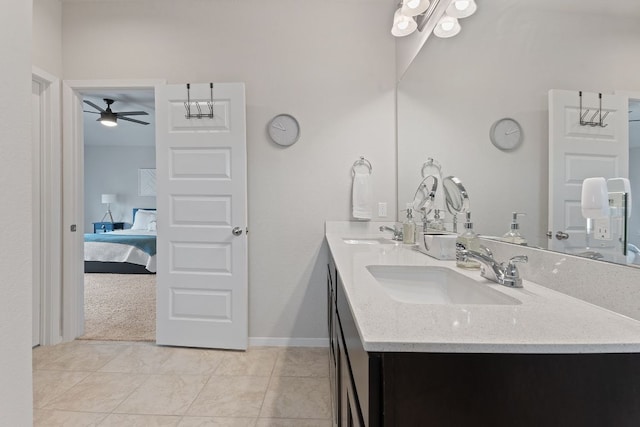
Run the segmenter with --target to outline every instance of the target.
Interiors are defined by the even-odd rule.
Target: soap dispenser
[[[440,217],[440,210],[435,208],[434,213],[434,217],[430,224],[430,228],[435,231],[444,231],[445,229],[444,223],[442,219]]]
[[[403,243],[408,244],[415,244],[415,237],[416,225],[413,219],[412,210],[409,206],[406,210],[407,214],[406,220],[403,223]]]
[[[512,220],[509,231],[503,235],[501,239],[502,241],[522,245],[526,245],[527,243],[526,239],[520,234],[519,229],[519,224],[517,219],[518,215],[527,215],[523,213],[512,212]]]
[[[473,259],[464,257],[459,253],[463,250],[468,250],[478,252],[480,251],[480,244],[478,236],[473,229],[473,224],[471,221],[471,212],[466,212],[466,221],[464,224],[464,230],[458,237],[456,241],[456,266],[459,267],[469,269],[476,269],[480,268],[480,263]]]

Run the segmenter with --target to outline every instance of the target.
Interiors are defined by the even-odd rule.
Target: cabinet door
[[[328,329],[330,349],[329,358],[329,374],[332,410],[332,422],[333,426],[339,425],[339,405],[340,401],[339,384],[339,366],[337,349],[335,345],[336,341],[336,334],[337,314],[335,304],[335,296],[334,285],[331,272],[331,267],[329,264],[327,279],[327,299],[328,310],[327,314],[328,318]]]
[[[338,339],[339,378],[340,382],[340,401],[339,408],[340,412],[339,423],[339,427],[364,427],[365,425],[363,421],[351,375],[349,367],[349,362],[344,350],[344,346],[342,339]]]

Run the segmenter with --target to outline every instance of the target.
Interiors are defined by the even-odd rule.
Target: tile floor
[[[193,427],[198,426],[305,427],[331,427],[331,414],[328,372],[328,348],[287,348],[257,347],[241,352],[163,347],[150,343],[75,341],[55,346],[33,349],[34,403],[34,425],[50,427],[63,426],[166,426]]]

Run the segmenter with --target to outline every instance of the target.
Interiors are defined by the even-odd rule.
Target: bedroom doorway
[[[133,207],[155,209],[155,197],[147,192],[139,193],[139,171],[155,170],[155,88],[164,82],[156,80],[139,81],[63,81],[63,142],[66,166],[63,171],[64,205],[63,268],[64,287],[63,308],[63,340],[68,341],[86,335],[85,326],[85,295],[93,310],[87,321],[93,319],[92,323],[113,334],[109,337],[92,334],[85,337],[93,339],[128,340],[150,339],[155,334],[153,330],[145,336],[130,334],[131,317],[122,317],[124,311],[134,316],[150,309],[140,310],[141,305],[155,309],[155,275],[130,274],[126,271],[113,274],[92,273],[87,285],[93,288],[85,294],[84,236],[113,229],[119,231],[131,228],[133,221]],[[103,113],[114,113],[117,126],[108,130],[100,120],[109,115]],[[155,311],[143,316],[146,324],[155,327]],[[132,111],[147,113],[121,116],[116,113]],[[141,283],[152,289],[141,293]],[[111,134],[96,131],[111,130]]]
[[[155,232],[148,230],[152,224],[155,231],[155,210],[156,206],[155,187],[156,148],[155,137],[155,95],[153,89],[104,89],[83,92],[84,204],[84,265],[84,333],[78,339],[108,341],[155,341],[156,296],[155,259]],[[137,209],[153,210],[154,223],[141,225],[143,213]],[[105,118],[111,119],[107,112],[113,113],[116,126],[106,126],[100,121]]]
[[[185,102],[188,98],[188,84],[167,86],[164,81],[63,81],[63,148],[65,167],[63,171],[63,314],[62,328],[64,341],[71,341],[84,334],[84,233],[90,221],[84,218],[84,191],[83,96],[91,91],[133,89],[153,89],[158,120],[156,130],[164,139],[157,149],[158,201],[158,251],[162,258],[158,264],[157,285],[158,313],[156,322],[158,343],[163,345],[245,349],[248,342],[248,274],[246,129],[244,84],[238,83],[204,84],[204,93],[193,91],[190,102],[202,102],[201,106],[192,110],[213,109],[213,114],[201,118],[185,114]],[[101,192],[100,201],[105,201],[107,213],[114,198],[109,196],[103,199]]]

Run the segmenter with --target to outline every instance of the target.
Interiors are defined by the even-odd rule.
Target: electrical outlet
[[[611,226],[609,218],[604,218],[602,219],[596,219],[594,222],[594,239],[601,240],[611,240]]]
[[[387,203],[385,202],[379,202],[378,205],[378,217],[387,217]]]

